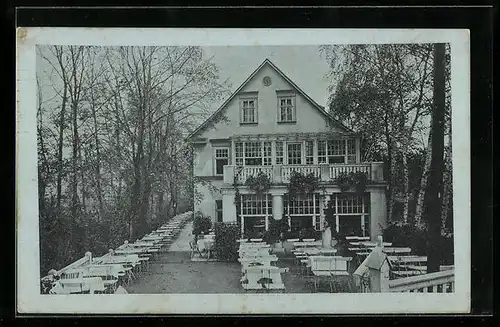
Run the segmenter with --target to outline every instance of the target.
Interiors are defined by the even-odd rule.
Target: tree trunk
[[[92,115],[94,126],[94,140],[96,149],[95,168],[96,187],[98,203],[98,212],[97,221],[100,222],[103,216],[103,198],[101,184],[101,168],[100,147],[97,117],[95,105],[95,100],[93,91],[91,91],[91,107]]]
[[[403,217],[403,222],[406,223],[408,222],[409,202],[410,196],[409,175],[409,172],[407,154],[407,150],[405,149],[402,154],[403,167],[404,185],[404,196]]]
[[[434,44],[434,90],[432,118],[432,133],[433,137],[432,148],[431,168],[428,187],[429,201],[426,207],[426,216],[428,224],[428,230],[427,273],[438,272],[441,258],[439,245],[441,236],[441,200],[440,191],[442,183],[443,173],[444,132],[445,96],[445,44]]]
[[[59,132],[58,139],[57,162],[57,186],[56,184],[57,192],[56,198],[57,202],[57,207],[59,210],[61,205],[62,191],[62,186],[63,164],[63,148],[64,132],[65,118],[67,99],[67,85],[64,81],[61,109],[59,116]]]
[[[388,153],[389,164],[390,168],[389,169],[390,173],[389,184],[388,211],[388,222],[392,221],[395,201],[395,177],[396,163],[394,147],[394,142],[392,139],[389,144]]]
[[[424,210],[424,203],[425,195],[427,187],[427,183],[430,170],[431,163],[432,145],[432,130],[429,132],[427,148],[425,155],[425,161],[423,169],[422,174],[419,193],[418,194],[415,214],[414,221],[415,226],[421,226],[421,222],[422,214]]]
[[[453,191],[452,188],[453,183],[452,178],[452,150],[451,117],[448,123],[448,145],[445,150],[444,167],[445,167],[443,177],[443,196],[442,200],[441,221],[441,229],[443,233],[447,226],[446,226],[449,209],[450,200]]]
[[[78,198],[78,153],[79,139],[78,132],[77,111],[77,107],[73,102],[72,107],[72,126],[73,130],[72,149],[72,175],[71,192],[72,196],[71,207],[72,217],[75,221],[77,219],[79,199]]]

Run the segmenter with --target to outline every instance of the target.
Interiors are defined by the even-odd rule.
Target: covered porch
[[[363,195],[352,192],[341,192],[338,187],[327,187],[324,192],[315,193],[305,196],[289,199],[286,187],[282,186],[274,186],[267,192],[263,194],[257,194],[249,188],[243,186],[239,188],[240,198],[240,207],[238,213],[235,201],[235,188],[226,188],[222,189],[223,221],[232,222],[239,220],[241,228],[241,235],[255,234],[263,233],[268,230],[272,220],[287,219],[290,227],[290,232],[297,233],[302,230],[323,231],[325,222],[325,210],[330,202],[335,220],[335,229],[340,233],[347,236],[368,236],[374,241],[381,231],[381,227],[386,225],[386,205],[384,187],[369,187]]]

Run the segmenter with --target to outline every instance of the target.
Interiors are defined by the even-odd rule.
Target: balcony
[[[244,184],[249,176],[256,176],[262,172],[266,174],[274,184],[280,184],[289,183],[292,172],[295,171],[306,175],[311,173],[320,178],[321,181],[325,183],[331,182],[337,178],[341,173],[362,172],[367,174],[368,180],[373,183],[380,183],[384,182],[383,171],[383,162],[370,162],[372,163],[348,164],[330,164],[308,165],[285,165],[263,166],[243,166],[239,167],[230,165],[224,166],[224,183],[230,184],[234,183],[235,177],[238,184]]]

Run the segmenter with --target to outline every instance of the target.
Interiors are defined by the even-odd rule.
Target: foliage
[[[320,52],[330,66],[329,108],[331,113],[344,124],[362,136],[362,161],[384,161],[384,175],[388,185],[388,206],[389,220],[396,216],[393,210],[397,202],[403,202],[401,215],[404,220],[411,220],[411,212],[410,208],[412,199],[419,198],[413,212],[422,213],[426,179],[420,177],[428,171],[428,167],[420,171],[413,169],[412,159],[417,159],[425,163],[425,154],[424,149],[428,147],[429,119],[433,106],[433,44],[382,44],[380,45],[326,45],[320,47]],[[450,47],[446,45],[446,121],[450,127],[451,108]],[[450,193],[451,186],[444,189],[444,200]]]
[[[227,85],[219,80],[218,66],[204,56],[200,47],[181,46],[177,47],[149,47],[39,46],[36,50],[41,69],[37,71],[37,131],[39,183],[40,241],[41,273],[45,274],[47,268],[59,268],[70,261],[78,258],[87,251],[95,252],[127,239],[138,239],[152,228],[185,209],[192,210],[194,200],[197,196],[194,186],[197,182],[192,173],[193,151],[185,142],[184,133],[199,123],[196,117],[208,115],[214,102],[220,101],[227,93]]]
[[[214,251],[219,261],[236,261],[238,257],[238,246],[237,239],[239,239],[240,231],[237,223],[217,222],[214,227],[215,227],[215,242]]]
[[[383,231],[383,237],[384,241],[393,243],[393,246],[400,247],[410,247],[413,253],[417,255],[426,255],[427,251],[427,236],[426,229],[417,227],[412,224],[409,224],[401,222],[391,222]]]
[[[412,224],[400,222],[391,222],[383,231],[383,239],[387,242],[392,242],[392,245],[396,247],[408,247],[412,249],[412,254],[425,256],[428,255],[428,241],[429,241],[427,229],[425,225],[418,227]],[[453,263],[454,252],[453,247],[453,233],[443,233],[439,239],[437,249],[438,247],[441,257],[441,264],[452,265]]]
[[[280,241],[285,241],[287,233],[290,227],[288,223],[287,219],[283,218],[279,220],[274,220],[276,219],[271,218],[269,222],[269,230],[265,232],[263,238],[266,243],[271,244],[276,243]]]
[[[299,231],[299,236],[298,236],[300,240],[307,239],[314,239],[316,240],[321,239],[322,235],[322,233],[321,231],[317,231],[312,228],[305,228]]]
[[[290,181],[288,185],[288,193],[291,198],[295,197],[296,195],[303,194],[311,194],[320,187],[320,178],[316,176],[312,173],[305,175],[302,172],[292,171],[290,178]]]
[[[339,174],[335,180],[335,183],[338,184],[342,192],[345,192],[354,189],[357,193],[361,193],[365,192],[368,181],[368,178],[365,172],[354,172],[346,173],[344,172]]]
[[[201,234],[202,232],[206,234],[208,233],[212,226],[212,222],[210,217],[204,215],[200,212],[199,211],[194,214],[193,226],[193,230],[192,233],[197,236]]]
[[[271,186],[271,182],[267,174],[266,174],[262,172],[258,172],[260,173],[256,176],[250,176],[246,179],[245,184],[247,186],[253,189],[259,194],[265,193]]]
[[[336,230],[337,226],[336,225],[335,213],[334,202],[330,200],[324,210],[325,217],[325,221],[328,227],[330,227],[331,234],[333,239],[337,241],[336,247],[338,251],[338,255],[344,255],[351,256],[352,252],[348,250],[349,246],[349,243],[345,237],[344,233],[338,233]]]

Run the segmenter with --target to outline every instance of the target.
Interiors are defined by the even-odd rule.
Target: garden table
[[[385,253],[389,254],[404,253],[411,253],[411,248],[407,247],[385,247],[381,250]]]
[[[320,255],[320,250],[317,248],[309,248],[305,247],[307,248],[302,248],[301,252],[308,256]]]
[[[360,246],[361,245],[368,247],[373,247],[377,246],[377,243],[375,242],[360,242]],[[383,246],[392,246],[392,243],[388,242],[382,242]],[[352,242],[351,244],[353,244]]]
[[[61,280],[57,281],[55,286],[51,289],[50,294],[73,294],[78,293],[89,292],[91,295],[97,291],[105,292],[105,287],[102,278],[98,277],[86,277],[78,279],[69,279]]]
[[[327,256],[330,255],[335,255],[337,253],[337,249],[319,249],[320,254]]]
[[[345,236],[346,240],[351,241],[351,240],[364,241],[369,241],[370,239],[370,237],[354,236]]]
[[[313,242],[294,242],[293,245],[295,248],[302,247],[318,247],[322,245],[321,241],[317,241]]]
[[[278,258],[270,257],[256,257],[254,258],[242,258],[238,259],[242,267],[242,273],[244,273],[247,268],[250,267],[255,266],[264,267],[273,266],[272,263],[278,261]]]
[[[244,277],[242,279],[242,287],[246,290],[271,289],[285,289],[284,285],[281,278],[281,269],[275,266],[253,266],[245,269]]]

